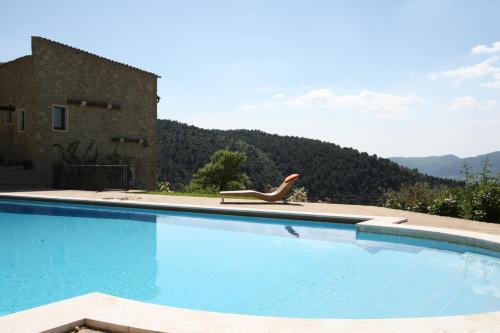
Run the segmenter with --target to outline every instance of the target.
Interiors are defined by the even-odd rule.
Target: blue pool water
[[[353,225],[162,211],[125,208],[7,200],[0,200],[0,315],[95,291],[152,303],[193,309],[243,314],[311,318],[387,318],[469,314],[500,310],[500,256],[496,253],[436,241],[356,232]]]

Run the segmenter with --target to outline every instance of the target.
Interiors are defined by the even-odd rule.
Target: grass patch
[[[201,193],[179,192],[172,191],[172,192],[151,191],[147,191],[146,194],[163,195],[179,196],[192,197],[198,197],[217,198],[221,198],[219,194],[220,193]],[[242,199],[248,200],[254,198],[248,197],[249,198],[238,196],[225,196],[225,198]]]
[[[216,198],[220,198],[220,195],[217,193],[198,193],[178,192],[173,192],[175,191],[170,192],[150,191],[145,192],[148,194],[163,195],[179,196],[198,197],[205,197]]]

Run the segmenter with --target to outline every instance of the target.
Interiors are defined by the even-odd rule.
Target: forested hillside
[[[216,150],[226,148],[243,151],[247,154],[247,161],[244,170],[252,181],[252,188],[262,191],[267,184],[278,185],[286,175],[297,172],[303,175],[297,186],[303,186],[308,190],[310,198],[314,200],[328,200],[339,203],[353,203],[376,204],[384,191],[390,188],[397,190],[404,183],[413,183],[417,181],[426,181],[432,185],[443,184],[455,186],[457,182],[423,175],[414,170],[407,169],[389,160],[348,148],[343,148],[334,144],[317,140],[295,137],[274,135],[255,130],[207,130],[168,120],[158,120],[159,159],[158,157],[159,180],[170,182],[173,190],[182,190],[189,182],[196,170],[205,164]]]

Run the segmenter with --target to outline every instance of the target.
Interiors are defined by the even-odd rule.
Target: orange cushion
[[[300,176],[300,174],[292,174],[288,176],[287,176],[284,181],[286,183],[287,183],[294,180],[298,179]]]

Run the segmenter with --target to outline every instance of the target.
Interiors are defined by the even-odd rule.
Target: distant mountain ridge
[[[466,162],[473,172],[477,173],[481,171],[484,161],[488,159],[491,165],[491,170],[493,174],[500,172],[500,150],[486,154],[480,155],[473,157],[461,158],[451,154],[440,156],[418,157],[390,157],[389,159],[402,166],[412,169],[416,169],[420,172],[432,176],[459,180],[463,180],[464,176],[461,172]]]
[[[172,190],[181,190],[188,184],[196,170],[209,161],[210,157],[216,150],[226,148],[245,152],[248,158],[242,170],[252,179],[249,188],[265,191],[266,185],[279,185],[284,177],[292,173],[298,172],[302,175],[297,185],[305,187],[309,192],[310,199],[343,203],[374,204],[380,203],[380,195],[390,188],[397,190],[405,183],[414,183],[418,181],[425,181],[431,184],[456,186],[458,182],[425,175],[401,166],[387,159],[323,141],[299,137],[275,135],[256,130],[208,130],[169,120],[158,120],[158,162],[159,180],[170,182]]]

